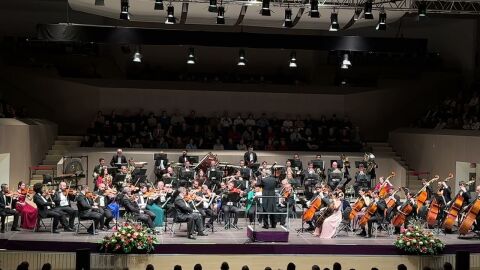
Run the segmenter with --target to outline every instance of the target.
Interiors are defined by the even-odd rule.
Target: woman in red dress
[[[21,215],[21,228],[28,229],[34,229],[36,223],[38,211],[35,205],[31,199],[27,198],[27,196],[33,196],[33,194],[29,194],[29,190],[26,188],[26,184],[21,180],[18,185],[18,190],[19,196],[16,205],[16,209]]]

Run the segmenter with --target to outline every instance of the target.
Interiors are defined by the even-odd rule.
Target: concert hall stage
[[[182,224],[180,231],[176,225],[176,233],[172,236],[170,232],[163,232],[157,236],[159,243],[155,249],[155,253],[162,254],[308,254],[383,255],[393,255],[400,254],[393,245],[396,236],[389,237],[380,232],[377,238],[364,238],[351,233],[347,237],[344,231],[332,239],[321,239],[314,237],[309,232],[299,233],[295,230],[300,228],[300,220],[292,221],[288,242],[284,243],[280,242],[271,243],[251,242],[247,236],[247,226],[243,220],[239,220],[240,230],[232,229],[226,230],[218,224],[214,233],[208,231],[208,236],[199,237],[195,240],[187,239],[186,234],[186,225]],[[95,253],[99,252],[99,243],[103,237],[112,233],[101,231],[98,235],[78,234],[63,231],[59,234],[52,234],[48,232],[39,232],[35,233],[28,231],[10,232],[0,235],[0,248],[10,250],[42,251],[57,252],[75,251],[76,249],[87,248]],[[479,238],[459,239],[457,234],[443,235],[437,236],[446,243],[445,254],[453,254],[459,250],[467,250],[473,253],[480,253],[480,242]],[[256,226],[256,230],[260,230],[260,226]]]

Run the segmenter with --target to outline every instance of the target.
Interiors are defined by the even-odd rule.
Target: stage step
[[[38,180],[40,179],[30,179],[30,185],[32,186],[36,184],[37,183],[43,183],[43,179]]]
[[[54,174],[56,170],[35,170],[34,173],[34,175],[43,175],[47,174],[52,175],[52,173]]]
[[[56,150],[50,149],[47,153],[47,155],[60,155],[62,156],[68,153],[69,151],[67,149],[61,150]]]
[[[46,161],[57,161],[57,162],[64,157],[61,155],[46,155],[45,159],[43,160]]]
[[[56,145],[52,145],[52,150],[62,150],[64,151],[68,150],[67,151],[73,147],[70,145],[66,145],[54,144]]]
[[[64,141],[81,141],[83,140],[83,136],[59,136],[58,135],[57,140]]]
[[[58,162],[58,160],[43,160],[42,163],[42,165],[56,165]]]
[[[31,178],[32,179],[39,180],[43,180],[43,176],[42,174],[38,174],[38,172],[35,173],[37,174],[33,174]]]

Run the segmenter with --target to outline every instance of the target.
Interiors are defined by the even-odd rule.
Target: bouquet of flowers
[[[105,252],[122,253],[148,253],[154,251],[154,246],[157,242],[156,238],[148,234],[150,230],[139,224],[126,222],[121,226],[119,226],[118,230],[109,236],[105,236],[101,243],[101,249],[105,250]]]
[[[440,253],[444,250],[445,245],[441,240],[433,236],[432,232],[428,231],[424,231],[420,226],[416,225],[410,225],[405,231],[400,234],[394,244],[397,248],[408,254],[417,255],[435,255]]]

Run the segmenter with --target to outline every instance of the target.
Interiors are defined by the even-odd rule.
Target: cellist
[[[355,217],[353,219],[353,226],[351,226],[355,229],[360,219],[364,216],[366,208],[370,205],[371,201],[371,198],[369,193],[368,193],[366,188],[361,188],[358,190],[359,198],[360,199],[362,199],[364,203],[363,207],[360,211],[356,213]]]
[[[397,207],[397,212],[398,212],[402,211],[404,207],[408,204],[412,205],[413,210],[411,212],[406,218],[405,222],[403,223],[404,227],[406,227],[410,220],[415,219],[417,214],[417,204],[416,199],[413,192],[411,191],[406,190],[405,194],[406,198],[406,201],[402,204]],[[400,228],[401,224],[398,225],[400,226],[395,227],[395,232],[397,235],[400,231]]]
[[[376,204],[377,208],[375,212],[372,215],[368,220],[367,223],[368,228],[368,232],[366,232],[365,227],[365,226],[362,227],[362,231],[359,235],[367,238],[371,238],[372,236],[372,227],[374,222],[376,222],[380,224],[384,220],[385,216],[385,210],[387,207],[386,203],[384,199],[379,197],[379,191],[374,191],[372,194],[372,204]]]

